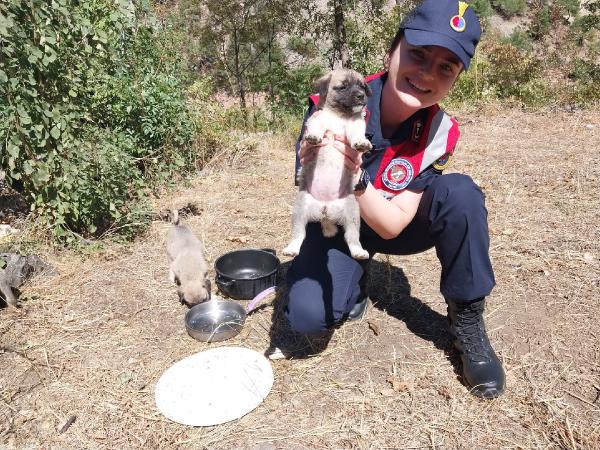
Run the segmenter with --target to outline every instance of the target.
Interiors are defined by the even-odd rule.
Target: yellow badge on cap
[[[466,10],[469,6],[468,4],[462,1],[458,1],[459,10],[458,15],[453,16],[450,20],[450,26],[454,31],[459,32],[463,32],[466,27],[466,22],[463,16]]]

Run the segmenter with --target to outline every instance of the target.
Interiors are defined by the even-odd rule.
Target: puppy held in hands
[[[344,236],[352,256],[357,259],[367,259],[369,255],[359,242],[360,222],[360,215],[358,203],[354,195],[354,187],[358,181],[359,174],[351,171],[344,164],[345,156],[333,147],[332,143],[318,148],[316,158],[303,165],[300,175],[299,190],[294,207],[292,218],[292,240],[283,251],[284,255],[294,256],[298,254],[305,235],[306,223],[320,220],[324,237],[333,237],[338,231],[337,225],[344,226]],[[315,86],[320,95],[317,107],[320,111],[308,119],[304,139],[311,144],[320,144],[327,130],[336,135],[345,136],[353,149],[360,152],[368,151],[373,147],[365,136],[366,126],[362,113],[371,91],[360,74],[352,70],[337,69],[316,81]]]
[[[167,252],[170,268],[169,279],[176,284],[179,297],[181,303],[191,306],[211,299],[211,286],[208,266],[204,258],[202,244],[189,228],[179,224],[179,218],[177,209],[172,210],[172,225],[167,238]]]

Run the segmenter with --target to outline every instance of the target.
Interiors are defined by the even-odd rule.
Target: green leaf
[[[49,181],[50,179],[50,175],[47,168],[45,164],[39,164],[36,171],[33,174],[32,179],[34,183],[38,188]]]
[[[20,151],[19,147],[15,145],[11,142],[12,143],[8,143],[7,148],[9,155],[15,158],[18,157]]]
[[[0,14],[0,35],[7,36],[5,37],[10,37],[11,35],[9,28],[13,27],[14,26],[14,22],[11,17],[5,16],[4,14]]]
[[[46,66],[51,63],[55,61],[57,58],[55,51],[44,56],[42,63]]]
[[[50,134],[54,139],[58,139],[60,136],[60,129],[57,127],[59,126],[55,126],[51,129]]]
[[[8,80],[8,78],[6,74],[3,70],[0,69],[0,82],[2,83],[6,83]]]
[[[26,160],[23,164],[23,169],[26,175],[28,176],[32,174],[33,172],[33,167],[30,161],[28,160]]]

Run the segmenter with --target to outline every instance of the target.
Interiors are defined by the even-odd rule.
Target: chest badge
[[[414,170],[410,162],[402,158],[394,158],[388,165],[383,172],[382,177],[382,181],[387,188],[398,191],[403,189],[412,181],[414,174]]]

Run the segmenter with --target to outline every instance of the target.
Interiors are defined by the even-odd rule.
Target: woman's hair
[[[387,52],[384,56],[384,67],[386,71],[388,68],[389,60],[391,56],[391,55],[396,49],[400,43],[400,42],[404,36],[404,28],[400,27],[397,32],[392,41]]]
[[[390,54],[395,50],[404,36],[404,28],[400,27],[402,28],[399,28],[391,43],[387,53]]]

